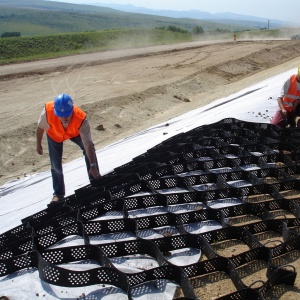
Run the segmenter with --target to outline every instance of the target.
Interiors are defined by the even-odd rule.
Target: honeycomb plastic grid
[[[176,282],[182,290],[185,299],[196,299],[196,295],[190,281],[195,277],[215,272],[225,272],[231,279],[237,291],[218,299],[264,299],[265,293],[274,286],[282,283],[293,284],[296,276],[295,269],[288,270],[279,265],[268,264],[268,279],[257,289],[245,285],[235,269],[259,258],[269,262],[284,254],[300,248],[299,233],[300,222],[299,217],[298,146],[299,133],[296,129],[284,130],[272,125],[246,122],[234,119],[224,119],[214,124],[202,126],[168,139],[126,164],[106,175],[95,185],[89,185],[78,190],[74,194],[61,200],[38,213],[22,220],[23,224],[5,233],[0,236],[0,277],[25,268],[37,268],[42,279],[48,283],[65,286],[83,286],[98,283],[107,283],[120,288],[131,298],[131,288],[149,281],[164,279]],[[145,254],[154,258],[159,266],[132,274],[119,270],[112,262],[113,258]],[[177,266],[165,259],[168,252],[186,248],[195,248],[204,253],[207,259],[185,266]],[[214,244],[228,240],[240,240],[250,249],[231,257],[224,257],[215,251]],[[96,235],[112,234],[127,231],[132,233],[133,239],[91,245],[90,238]],[[99,268],[78,272],[66,271],[61,264],[80,260],[92,259],[98,262]],[[138,235],[140,230],[153,230],[164,226],[176,228],[178,232],[174,235],[170,233],[154,239],[142,238]],[[274,247],[267,246],[257,239],[258,234],[275,232],[284,242]],[[209,230],[203,233],[188,232],[188,227],[196,223],[202,224],[209,221],[217,222],[221,228]],[[83,245],[51,249],[53,245],[57,244],[67,237],[76,235],[83,240]],[[172,205],[187,205],[192,211],[174,213],[171,209]],[[122,215],[120,219],[99,220],[104,214],[118,212]],[[229,203],[228,207],[210,208],[211,201]],[[271,213],[282,209],[282,219]],[[155,212],[140,217],[136,212]],[[252,221],[246,220],[249,215],[259,219]],[[230,224],[230,219],[239,219],[234,223]],[[250,197],[256,198],[253,202]]]

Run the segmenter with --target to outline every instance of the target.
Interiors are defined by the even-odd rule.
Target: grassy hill
[[[113,29],[90,32],[66,33],[62,34],[21,37],[0,38],[0,65],[8,63],[29,61],[85,53],[98,52],[108,50],[144,47],[152,45],[158,45],[192,41],[193,37],[191,34],[182,32],[173,32],[168,30],[152,29]]]
[[[174,26],[180,27],[188,31],[192,31],[193,27],[200,26],[206,31],[221,29],[230,29],[232,31],[239,31],[253,29],[247,25],[232,25],[213,22],[184,18],[175,18],[123,12],[108,8],[89,5],[81,5],[47,1],[41,0],[14,0],[10,1],[6,0],[0,0],[0,35],[4,32],[20,32],[22,36],[48,35],[71,32],[79,32],[111,29],[124,28],[150,28]]]

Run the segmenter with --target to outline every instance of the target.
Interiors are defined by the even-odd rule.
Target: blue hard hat
[[[54,112],[56,116],[61,117],[66,117],[70,116],[73,110],[73,101],[71,97],[67,94],[61,94],[57,96],[54,101]]]

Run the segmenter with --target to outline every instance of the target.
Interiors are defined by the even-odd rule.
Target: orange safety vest
[[[54,101],[46,102],[45,106],[47,121],[50,127],[46,132],[50,138],[57,142],[62,142],[69,139],[77,136],[80,134],[79,129],[81,126],[83,121],[86,117],[86,113],[84,113],[78,106],[74,106],[73,110],[73,114],[69,124],[67,128],[65,129],[62,124],[58,116],[55,115],[54,110]]]
[[[283,105],[285,109],[289,112],[291,112],[293,111],[294,103],[296,100],[300,98],[300,91],[297,90],[297,81],[296,79],[297,75],[292,75],[290,78],[290,85],[287,94],[284,96],[283,101]]]

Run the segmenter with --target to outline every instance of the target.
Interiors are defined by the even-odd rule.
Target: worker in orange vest
[[[54,101],[47,102],[40,116],[36,132],[36,150],[39,155],[43,154],[42,140],[44,132],[46,131],[51,167],[52,180],[54,193],[53,194],[52,202],[56,202],[64,198],[65,194],[65,188],[62,164],[63,144],[64,141],[69,139],[80,147],[83,151],[85,158],[89,178],[91,183],[100,178],[99,168],[95,151],[94,145],[92,141],[90,127],[86,113],[73,104],[72,98],[67,94],[61,94],[56,97]]]
[[[271,124],[277,125],[284,128],[289,126],[292,127],[300,127],[300,122],[298,119],[300,116],[300,67],[299,65],[297,74],[292,75],[287,79],[282,87],[280,94],[277,99],[279,107],[272,119]]]

